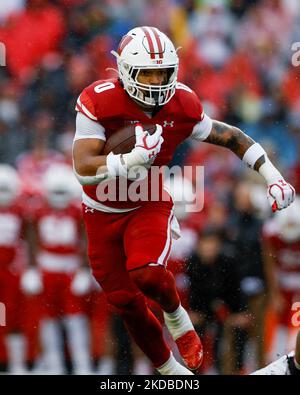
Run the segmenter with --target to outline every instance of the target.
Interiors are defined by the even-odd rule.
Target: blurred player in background
[[[292,349],[296,339],[297,329],[293,323],[293,303],[300,303],[300,198],[296,197],[294,204],[283,212],[276,213],[274,217],[268,220],[265,225],[263,234],[265,250],[264,255],[265,259],[266,275],[269,298],[269,302],[276,315],[276,319],[278,324],[274,331],[274,337],[271,352],[271,361],[277,355],[281,355]]]
[[[84,300],[83,296],[91,290],[92,279],[89,269],[84,266],[85,259],[83,255],[82,224],[81,210],[74,201],[77,196],[78,189],[71,169],[68,165],[58,164],[49,168],[43,177],[44,191],[44,201],[32,210],[33,235],[30,242],[36,264],[25,272],[21,282],[23,290],[29,294],[41,294],[42,305],[41,332],[42,360],[39,368],[43,372],[58,374],[65,373],[65,366],[62,327],[65,328],[68,349],[74,374],[88,373],[92,372],[89,339],[89,329],[87,319],[84,314]]]
[[[177,146],[188,137],[229,148],[250,167],[260,173],[266,180],[268,196],[273,209],[282,209],[293,203],[295,192],[273,165],[262,147],[237,128],[211,119],[204,112],[198,97],[189,87],[177,82],[179,60],[173,44],[164,33],[153,27],[137,27],[126,34],[121,41],[117,52],[113,52],[117,59],[119,78],[97,81],[83,90],[77,102],[76,132],[73,151],[75,173],[83,188],[83,212],[88,238],[88,254],[93,274],[103,289],[110,304],[116,308],[121,315],[131,335],[162,375],[192,374],[175,360],[163,338],[161,326],[147,307],[144,295],[158,302],[163,310],[166,324],[178,347],[181,355],[188,368],[195,369],[201,364],[203,352],[201,343],[186,311],[181,305],[173,277],[166,267],[171,245],[171,228],[174,221],[172,200],[160,183],[160,199],[156,201],[112,201],[101,202],[101,196],[97,195],[97,185],[104,180],[125,177],[137,166],[147,169],[152,165],[159,166],[167,165],[171,160]],[[146,125],[150,121],[157,125],[155,133],[151,135],[138,124],[135,129],[137,143],[130,153],[101,155],[106,139],[122,127],[139,122]]]
[[[26,346],[26,342],[23,331],[23,322],[24,296],[21,291],[20,286],[20,280],[21,274],[27,264],[24,252],[24,241],[26,237],[26,231],[27,227],[26,214],[20,197],[21,191],[21,183],[18,175],[15,169],[11,166],[2,164],[0,167],[0,301],[5,304],[7,321],[5,327],[0,327],[0,359],[1,363],[7,365],[7,370],[11,373],[22,373],[27,369],[25,364],[27,357]]]

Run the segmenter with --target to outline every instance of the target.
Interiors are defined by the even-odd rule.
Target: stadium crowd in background
[[[64,228],[49,222],[45,226],[52,228],[53,237],[45,247],[39,235],[40,251],[33,251],[32,234],[24,228],[39,228],[37,223],[44,214],[45,176],[53,163],[71,167],[71,154],[75,125],[75,103],[82,89],[95,80],[115,76],[115,64],[109,50],[116,48],[121,37],[132,27],[146,25],[155,26],[167,34],[181,48],[180,53],[179,80],[195,90],[209,116],[236,125],[267,148],[268,154],[298,190],[300,185],[299,143],[300,139],[300,68],[292,65],[291,44],[300,39],[300,5],[298,1],[288,0],[237,1],[233,0],[163,0],[159,1],[135,0],[13,0],[2,0],[0,6],[0,41],[6,45],[6,67],[0,67],[0,163],[13,165],[19,173],[11,176],[19,185],[18,208],[14,214],[23,221],[16,235],[13,264],[7,273],[4,258],[0,265],[0,300],[20,300],[16,306],[8,306],[15,320],[0,328],[0,368],[13,372],[32,371],[63,373],[71,366],[76,373],[99,372],[105,374],[120,372],[151,373],[150,365],[130,343],[119,320],[109,312],[101,291],[87,274],[84,261],[77,249],[80,237],[72,240],[68,252],[76,255],[80,263],[67,272],[58,287],[68,284],[70,293],[65,296],[67,305],[58,307],[54,314],[50,293],[45,295],[51,276],[40,276],[41,289],[32,289],[28,268],[40,253],[44,253],[42,267],[48,266],[45,251],[51,251],[56,238],[65,237],[68,244],[74,231],[69,220],[76,217],[76,208],[70,209],[68,204],[79,205],[77,190],[72,190],[72,199],[66,206]],[[202,211],[180,219],[185,236],[175,244],[169,267],[175,273],[178,288],[186,308],[190,308],[192,320],[204,337],[205,359],[202,373],[242,374],[263,367],[273,353],[291,351],[278,346],[290,343],[283,340],[282,331],[293,332],[288,314],[290,304],[300,300],[300,283],[274,285],[264,250],[268,247],[280,252],[279,265],[282,274],[286,267],[300,277],[300,232],[292,239],[276,241],[276,230],[270,231],[271,211],[266,200],[264,186],[254,172],[247,171],[230,151],[205,144],[192,144],[187,141],[179,149],[172,164],[205,165],[205,207]],[[7,256],[7,239],[1,239],[1,220],[7,228],[7,214],[0,198],[0,256]],[[215,286],[208,290],[189,286],[201,278],[210,279]],[[235,281],[224,283],[223,268],[229,266]],[[47,318],[48,325],[56,325],[57,337],[47,338]],[[285,224],[275,220],[279,236]],[[3,173],[11,171],[3,166],[0,172],[0,192]],[[300,230],[300,222],[295,214],[292,218]],[[230,364],[226,363],[224,355],[231,355]],[[287,306],[282,301],[288,292]],[[25,334],[25,343],[20,337],[17,333]],[[78,331],[86,335],[78,339]],[[269,302],[276,292],[276,301]],[[75,313],[77,321],[70,318]]]

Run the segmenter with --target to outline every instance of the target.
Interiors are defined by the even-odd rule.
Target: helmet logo
[[[146,49],[150,54],[151,59],[155,59],[157,55],[161,60],[163,57],[163,50],[161,41],[159,36],[155,28],[149,27],[143,27],[140,29],[142,29],[145,35],[149,48],[149,52],[146,47]]]
[[[133,37],[126,35],[124,35],[120,43],[117,51],[120,56],[121,54],[124,49],[133,39]]]

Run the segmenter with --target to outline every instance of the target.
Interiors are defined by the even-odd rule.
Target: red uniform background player
[[[63,340],[60,325],[64,325],[66,332],[67,343],[74,372],[78,374],[91,372],[91,363],[88,334],[89,333],[87,320],[84,315],[85,301],[83,295],[89,292],[92,279],[88,269],[82,268],[84,260],[82,253],[83,246],[82,235],[82,217],[80,208],[75,201],[77,185],[71,169],[66,165],[54,165],[45,173],[43,182],[44,186],[44,201],[32,211],[32,223],[34,227],[35,241],[31,240],[31,248],[35,248],[35,260],[38,268],[32,267],[23,275],[23,288],[30,293],[37,293],[41,290],[42,312],[41,329],[42,363],[41,368],[53,373],[64,373]]]
[[[0,328],[0,360],[2,364],[7,364],[9,373],[22,373],[25,369],[25,360],[29,361],[32,355],[25,341],[24,333],[24,327],[26,311],[26,299],[22,293],[20,287],[20,277],[23,270],[27,263],[26,258],[24,241],[26,229],[26,217],[20,196],[21,190],[20,180],[15,169],[8,165],[0,165],[0,302],[5,304],[6,314],[6,326]]]
[[[75,172],[84,189],[83,200],[83,210],[88,239],[88,254],[94,276],[102,287],[110,304],[114,306],[121,315],[131,335],[161,374],[189,374],[188,370],[176,362],[163,338],[161,326],[147,307],[144,295],[158,302],[163,310],[165,321],[187,366],[194,369],[200,365],[202,358],[202,346],[185,309],[181,306],[173,277],[165,266],[171,249],[171,232],[173,216],[173,203],[167,192],[163,189],[162,180],[154,182],[155,187],[159,186],[159,200],[135,201],[129,195],[126,201],[101,201],[101,181],[109,179],[111,184],[117,182],[119,177],[131,178],[134,168],[145,169],[167,165],[179,144],[188,137],[229,148],[239,156],[247,165],[261,173],[269,187],[270,202],[279,209],[287,207],[294,200],[294,191],[272,164],[262,147],[236,128],[210,119],[204,112],[197,96],[191,89],[177,82],[178,60],[177,53],[171,41],[158,29],[150,27],[140,27],[132,30],[122,39],[117,52],[113,52],[117,59],[119,78],[93,83],[82,92],[77,103],[76,132],[73,151]],[[140,126],[136,126],[136,143],[132,152],[122,155],[101,155],[107,137],[126,125],[138,123],[149,124],[149,120],[157,125],[155,134],[151,135]]]
[[[275,333],[272,352],[273,356],[272,360],[275,356],[283,354],[291,350],[294,346],[298,328],[293,325],[292,317],[294,313],[292,309],[294,303],[300,302],[300,200],[298,196],[293,205],[283,212],[276,213],[275,217],[266,222],[264,227],[265,255],[267,279],[270,302],[277,316],[278,324]]]

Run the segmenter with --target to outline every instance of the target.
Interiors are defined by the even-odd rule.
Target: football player
[[[146,305],[145,295],[159,303],[164,312],[165,322],[177,345],[184,362],[189,369],[198,369],[203,357],[202,346],[186,311],[181,305],[173,277],[166,267],[172,240],[171,231],[174,220],[172,199],[163,188],[163,181],[155,181],[153,189],[160,187],[157,199],[141,199],[137,201],[129,196],[120,198],[122,189],[118,197],[104,200],[101,183],[126,178],[132,179],[137,166],[148,169],[152,166],[161,167],[169,163],[178,145],[187,138],[227,147],[242,159],[247,165],[261,174],[266,180],[268,195],[273,208],[283,209],[292,203],[295,192],[273,165],[262,147],[237,128],[212,119],[206,115],[196,94],[188,87],[177,81],[179,61],[176,49],[168,37],[156,28],[144,26],[132,29],[123,37],[116,52],[112,51],[117,60],[118,78],[96,81],[83,90],[77,101],[76,131],[73,150],[74,169],[78,179],[83,186],[83,212],[88,240],[88,255],[93,274],[103,289],[109,302],[121,315],[132,337],[160,373],[165,375],[192,374],[176,361],[163,338],[161,326]],[[102,154],[106,139],[120,129],[130,124],[135,125],[136,142],[132,151],[124,154]],[[156,131],[151,136],[140,124],[156,124]],[[151,170],[147,181],[151,184]]]
[[[273,355],[282,355],[292,348],[297,334],[297,327],[294,323],[293,317],[295,313],[293,310],[293,306],[300,302],[300,267],[299,263],[300,255],[300,198],[297,196],[294,203],[283,212],[277,212],[274,216],[266,222],[263,231],[265,250],[264,254],[266,279],[269,292],[269,300],[277,317],[278,323],[275,333],[272,351]]]
[[[83,295],[90,291],[90,286],[92,282],[92,277],[88,268],[83,267],[84,258],[81,253],[82,249],[82,218],[80,209],[74,200],[78,184],[70,167],[63,164],[50,166],[44,176],[44,201],[32,212],[33,234],[30,247],[34,250],[32,261],[38,266],[32,265],[23,275],[21,281],[22,289],[29,294],[41,294],[43,308],[41,324],[41,339],[43,355],[40,369],[47,372],[60,374],[65,372],[62,335],[59,320],[64,325],[66,332],[66,337],[74,373],[83,374],[91,372],[91,360],[89,346],[89,329],[87,319],[85,315]]]
[[[23,323],[21,318],[24,307],[24,300],[19,285],[20,277],[23,267],[26,263],[26,258],[20,259],[22,255],[23,246],[26,236],[27,220],[25,210],[20,197],[21,191],[21,182],[16,170],[9,165],[1,164],[0,167],[0,302],[5,305],[7,321],[5,326],[0,328],[0,342],[5,355],[0,354],[0,360],[2,363],[7,360],[9,373],[24,373],[26,370],[25,361],[29,354],[25,352],[26,346],[26,337],[23,332]]]

